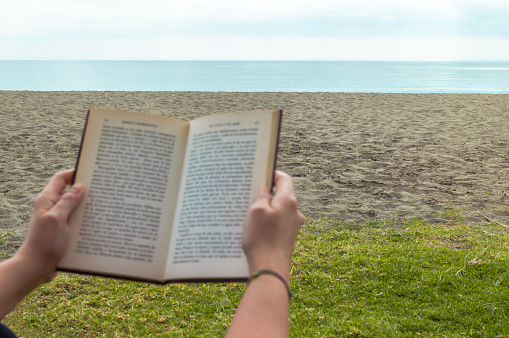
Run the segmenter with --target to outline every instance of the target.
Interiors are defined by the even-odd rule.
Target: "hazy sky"
[[[509,0],[503,0],[233,0],[43,0],[2,0],[0,7],[0,59],[86,59],[211,60],[215,59],[322,60],[509,60]]]

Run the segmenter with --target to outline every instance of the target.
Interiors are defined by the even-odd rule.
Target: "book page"
[[[213,115],[195,120],[191,125],[182,178],[181,187],[167,265],[167,278],[198,278],[211,279],[224,277],[233,278],[248,277],[247,263],[241,245],[241,240],[244,221],[255,192],[262,186],[268,187],[272,179],[279,126],[280,111],[259,111],[257,112],[217,115]]]
[[[91,110],[89,115],[77,171],[76,182],[84,183],[86,194],[84,200],[76,211],[72,214],[70,223],[71,229],[69,248],[59,268],[131,278],[162,280],[174,213],[189,123],[181,120],[153,115],[107,110]]]

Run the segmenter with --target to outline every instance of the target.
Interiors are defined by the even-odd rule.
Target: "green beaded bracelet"
[[[260,270],[255,272],[251,275],[247,281],[247,286],[253,280],[262,275],[270,275],[276,277],[282,281],[286,288],[289,296],[290,301],[293,295],[292,291],[290,289],[289,285],[283,277],[277,273],[271,270]]]

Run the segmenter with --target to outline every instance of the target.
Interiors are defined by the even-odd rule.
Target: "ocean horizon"
[[[484,61],[414,62],[390,61],[86,61],[0,60],[0,90],[18,91],[161,91],[256,92],[357,92],[396,93],[464,93],[509,94],[509,62]]]

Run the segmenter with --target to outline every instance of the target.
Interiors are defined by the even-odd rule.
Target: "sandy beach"
[[[350,223],[416,217],[433,222],[444,222],[439,213],[452,205],[463,210],[462,215],[470,222],[487,222],[477,211],[492,219],[509,225],[509,95],[461,94],[277,93],[175,92],[60,92],[0,91],[0,234],[10,231],[8,250],[13,251],[21,243],[29,221],[33,200],[54,172],[63,169],[74,167],[87,110],[92,107],[100,107],[139,111],[191,119],[207,114],[264,108],[284,110],[283,123],[277,167],[293,176],[300,208],[304,215],[311,218],[327,217],[340,218]]]

